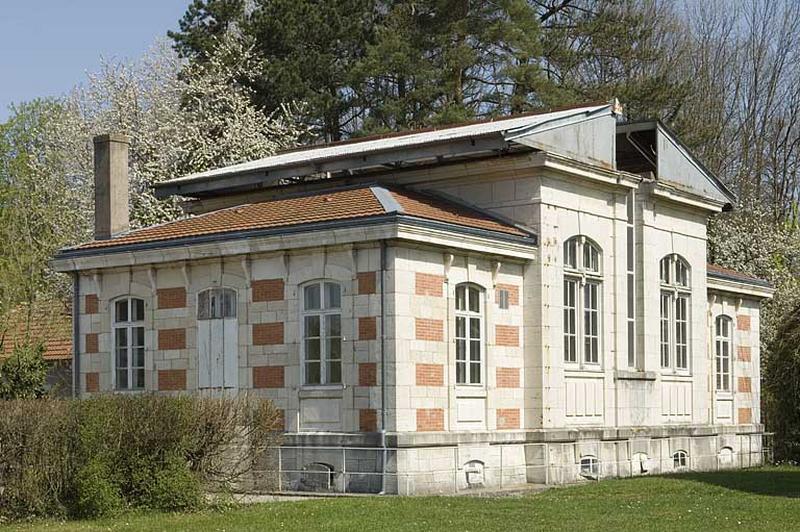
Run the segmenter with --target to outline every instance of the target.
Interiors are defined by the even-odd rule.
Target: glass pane
[[[227,288],[223,293],[223,317],[228,318],[233,318],[237,316],[236,307],[236,292]]]
[[[577,268],[577,239],[572,239],[565,242],[564,253],[564,265],[565,267],[574,269]]]
[[[627,318],[634,318],[635,298],[635,293],[634,278],[633,274],[627,274]]]
[[[628,365],[633,368],[636,364],[635,355],[635,324],[630,321],[627,324],[627,339],[628,347],[627,345]]]
[[[143,368],[145,364],[145,353],[144,348],[137,348],[133,351],[134,355],[133,365],[134,367]]]
[[[132,313],[132,317],[131,321],[144,321],[144,301],[141,299],[132,299],[131,302]]]
[[[220,303],[219,299],[220,295],[218,291],[215,289],[210,291],[209,296],[209,315],[211,319],[217,319],[222,317]]]
[[[504,289],[500,289],[498,292],[498,304],[501,309],[509,309],[509,294],[508,290]]]
[[[462,311],[466,310],[466,287],[462,285],[456,287],[456,309]]]
[[[327,352],[326,353],[328,360],[341,359],[341,338],[327,338],[326,341]]]
[[[331,283],[325,282],[325,309],[333,309],[341,307],[341,290],[340,285],[335,283]]]
[[[116,364],[118,368],[128,368],[128,352],[127,348],[118,348],[116,351]]]
[[[586,242],[583,247],[583,265],[586,270],[592,272],[599,272],[599,254],[597,249],[592,245]]]
[[[480,303],[479,298],[480,294],[478,290],[474,288],[469,288],[468,292],[469,294],[469,310],[476,313],[480,312]]]
[[[480,373],[480,364],[472,363],[470,366],[470,384],[478,384],[481,382]]]
[[[466,384],[466,362],[456,362],[456,374],[457,384]]]
[[[634,238],[633,227],[627,227],[627,240],[626,244],[627,264],[627,271],[632,272],[634,269]]]
[[[115,347],[127,347],[127,328],[116,328],[115,331]]]
[[[456,317],[456,338],[466,338],[466,317]]]
[[[466,340],[460,339],[456,339],[456,360],[466,360]]]
[[[127,298],[122,300],[118,300],[115,304],[115,322],[128,322],[128,302]]]
[[[128,389],[128,373],[126,369],[119,369],[116,374],[116,387],[119,389]]]
[[[135,371],[134,378],[135,381],[133,385],[134,388],[143,389],[145,386],[145,374],[144,369],[139,369]]]
[[[478,339],[481,337],[480,326],[480,319],[476,318],[470,318],[470,338],[474,339]]]
[[[304,309],[309,310],[316,310],[320,309],[320,284],[315,284],[304,287]]]
[[[320,339],[309,339],[305,341],[305,358],[308,360],[320,360]]]
[[[341,322],[340,315],[336,314],[337,315],[329,315],[325,316],[325,330],[326,336],[334,336],[336,337],[341,336]]]
[[[470,342],[470,360],[475,361],[480,361],[481,357],[481,348],[480,341],[474,340]]]
[[[305,374],[305,378],[306,384],[321,384],[321,378],[320,369],[321,367],[319,362],[308,362],[305,367],[306,369]]]
[[[144,327],[136,327],[132,329],[134,334],[133,343],[133,347],[144,347],[145,341]]]
[[[305,321],[304,334],[306,338],[315,337],[320,337],[320,316],[315,315],[313,316],[306,316]]]
[[[336,384],[341,383],[341,361],[330,361],[327,366],[328,371],[327,374],[327,382],[332,384]]]
[[[670,283],[670,264],[671,262],[669,257],[666,257],[660,261],[660,278],[663,283]]]
[[[207,291],[200,292],[198,296],[198,301],[197,316],[199,320],[206,320],[210,318],[209,313],[208,304],[209,306],[209,291],[205,290]]]

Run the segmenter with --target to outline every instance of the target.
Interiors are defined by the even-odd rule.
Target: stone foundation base
[[[505,489],[528,484],[564,484],[620,477],[759,466],[770,460],[770,449],[764,445],[763,427],[756,425],[733,426],[684,426],[619,429],[551,430],[453,433],[391,433],[386,435],[386,446],[382,448],[380,434],[288,434],[280,453],[281,475],[280,489],[284,491],[318,491],[348,493],[385,493],[405,495],[458,493],[478,489]]]

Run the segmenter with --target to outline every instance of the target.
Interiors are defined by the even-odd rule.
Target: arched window
[[[731,390],[731,369],[732,347],[732,319],[724,315],[716,317],[715,324],[715,382],[717,391],[728,392]]]
[[[229,318],[236,318],[236,291],[229,288],[210,288],[198,293],[197,320],[203,320]]]
[[[661,364],[662,368],[678,371],[685,371],[689,369],[689,355],[690,319],[689,315],[691,290],[690,289],[690,269],[688,263],[680,256],[676,254],[671,254],[660,260],[660,344]]]
[[[481,384],[483,380],[483,361],[484,343],[483,339],[484,319],[483,291],[475,285],[464,283],[456,286],[455,296],[456,379],[456,384]]]
[[[580,475],[586,478],[593,479],[597,479],[599,476],[599,465],[600,463],[598,458],[592,455],[582,456],[580,462]]]
[[[734,450],[730,447],[724,447],[720,449],[718,456],[719,465],[723,467],[728,466],[732,466],[734,463]]]
[[[145,368],[144,301],[138,298],[130,297],[123,297],[115,301],[114,306],[113,326],[114,346],[114,371],[115,387],[120,390],[128,390],[145,389]]]
[[[687,467],[688,463],[688,453],[683,450],[679,450],[674,452],[672,456],[673,460],[673,467],[677,469],[679,468],[683,468]]]
[[[317,281],[305,285],[302,289],[303,294],[302,305],[302,327],[303,345],[302,343],[304,383],[308,385],[341,384],[342,380],[341,288],[340,284],[330,281]]]
[[[599,364],[600,360],[601,303],[600,299],[602,276],[602,254],[600,249],[595,243],[583,236],[576,236],[566,241],[564,245],[563,325],[564,345],[564,361],[569,364]]]

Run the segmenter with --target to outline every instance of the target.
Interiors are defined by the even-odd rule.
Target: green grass
[[[476,531],[507,530],[758,530],[787,530],[800,528],[800,468],[781,467],[749,470],[616,480],[548,490],[539,494],[516,497],[372,497],[319,499],[261,504],[224,511],[207,511],[191,514],[128,514],[114,519],[69,522],[41,521],[9,526],[10,530],[88,531],[93,530],[161,530],[173,532],[183,530],[221,531],[242,530],[339,530],[348,532],[442,530]]]

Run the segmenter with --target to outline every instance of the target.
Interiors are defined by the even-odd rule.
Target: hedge
[[[15,519],[37,516],[78,518],[112,515],[124,509],[137,508],[177,511],[194,509],[203,505],[205,490],[231,488],[248,476],[259,462],[261,471],[269,450],[279,445],[279,433],[274,430],[281,416],[269,401],[243,398],[207,398],[183,396],[110,395],[82,400],[48,399],[2,401],[0,420],[0,518]]]

